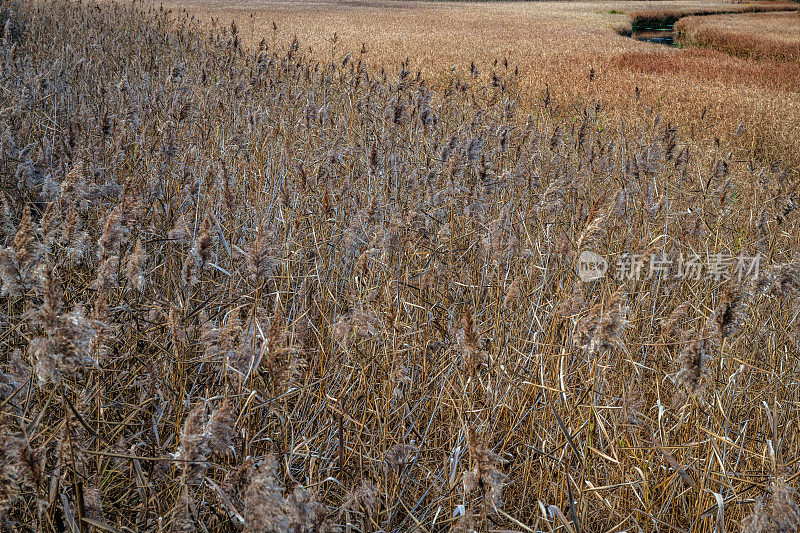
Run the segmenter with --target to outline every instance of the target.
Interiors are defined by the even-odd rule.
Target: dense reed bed
[[[633,27],[657,27],[672,26],[681,19],[687,17],[716,16],[720,14],[741,14],[797,11],[797,2],[790,1],[786,2],[738,3],[732,3],[722,7],[699,8],[663,9],[636,11],[630,13]]]
[[[677,40],[681,45],[707,47],[733,55],[750,59],[777,62],[783,67],[787,63],[800,64],[800,12],[793,12],[737,16],[690,17],[680,20],[675,26]]]
[[[553,94],[544,91],[530,112],[519,111],[519,76],[501,58],[490,71],[456,75],[437,92],[404,64],[369,70],[358,55],[308,56],[297,41],[269,41],[244,49],[236,25],[207,32],[189,20],[133,4],[80,4],[60,1],[18,2],[5,8],[0,73],[0,292],[0,528],[11,531],[497,531],[713,530],[788,531],[800,524],[797,501],[799,308],[798,179],[793,169],[764,164],[724,143],[704,147],[683,141],[658,113],[612,122],[598,102],[568,117],[553,111]],[[606,276],[587,281],[577,275],[586,257],[603,257],[611,267]]]
[[[473,63],[481,74],[492,71],[494,60],[506,60],[520,70],[518,107],[523,114],[534,110],[543,92],[550,88],[552,111],[565,120],[601,99],[609,121],[644,117],[648,108],[679,127],[683,138],[702,144],[716,141],[750,152],[746,158],[782,160],[796,168],[800,163],[800,110],[794,64],[768,61],[762,63],[718,52],[714,57],[706,50],[672,48],[638,41],[619,34],[631,29],[630,13],[657,10],[675,12],[710,10],[721,12],[743,8],[742,3],[688,0],[631,1],[463,2],[434,2],[394,0],[305,0],[301,1],[255,0],[237,3],[208,0],[165,0],[163,5],[183,14],[184,9],[208,30],[236,21],[243,45],[254,47],[262,40],[290,41],[296,34],[304,50],[312,50],[316,57],[359,55],[367,67],[376,70],[408,60],[408,71],[421,72],[430,88],[445,91],[455,68],[457,76],[468,77]],[[752,9],[776,7],[775,3],[757,2]],[[733,135],[741,124],[745,125],[743,135]],[[778,6],[782,8],[799,5],[791,3]],[[747,74],[756,68],[758,75]]]

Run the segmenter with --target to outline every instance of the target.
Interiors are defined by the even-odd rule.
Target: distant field
[[[522,101],[538,100],[547,86],[554,98],[569,113],[599,99],[623,116],[632,111],[640,115],[647,107],[680,126],[683,134],[704,142],[733,142],[737,148],[760,157],[800,161],[800,64],[755,63],[708,49],[680,50],[638,41],[618,34],[631,26],[627,13],[644,11],[675,12],[740,9],[753,5],[721,2],[506,2],[472,3],[365,1],[334,2],[318,1],[252,1],[237,3],[215,1],[167,2],[163,5],[176,10],[184,9],[206,21],[214,18],[221,26],[236,20],[245,43],[256,44],[262,39],[286,42],[296,34],[302,47],[309,47],[323,58],[341,59],[347,52],[356,56],[364,44],[367,52],[364,61],[376,68],[397,69],[400,62],[409,58],[411,70],[421,70],[428,81],[447,80],[452,68],[465,73],[473,61],[481,73],[488,74],[496,60],[507,59],[511,68],[520,68]],[[731,135],[743,123],[746,133],[731,141]]]
[[[703,17],[688,17],[680,21],[675,29],[681,33],[680,39],[683,44],[704,46],[745,58],[781,61],[800,62],[800,17],[797,12],[782,12],[780,13],[762,13],[727,15],[719,15]]]

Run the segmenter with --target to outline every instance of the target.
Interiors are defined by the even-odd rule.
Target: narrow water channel
[[[632,37],[638,40],[673,46],[675,45],[674,40],[674,32],[671,26],[667,28],[644,28],[638,29],[631,34]]]

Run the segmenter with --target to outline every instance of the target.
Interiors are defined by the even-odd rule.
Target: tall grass
[[[779,165],[765,168],[720,144],[711,154],[684,143],[659,115],[620,124],[607,120],[599,103],[565,118],[554,113],[549,91],[530,114],[518,112],[519,81],[513,66],[499,61],[491,72],[455,76],[437,93],[403,63],[372,72],[358,55],[310,57],[296,40],[243,49],[236,25],[202,32],[192,20],[131,4],[77,4],[59,0],[12,4],[0,55],[1,209],[0,525],[9,530],[255,531],[634,530],[735,528],[741,520],[749,531],[797,527],[796,481],[800,267],[796,176]],[[576,278],[576,257],[591,250],[614,264],[630,251],[646,266],[659,256],[764,255],[759,276],[679,278],[673,270],[624,280],[611,276],[585,283]]]
[[[461,3],[445,2],[430,3],[377,0],[337,3],[318,1],[292,3],[257,0],[246,5],[199,0],[190,4],[169,0],[163,4],[178,11],[187,9],[210,29],[215,21],[236,20],[243,45],[256,47],[261,39],[284,41],[296,36],[319,57],[328,57],[333,51],[340,55],[361,55],[364,65],[375,71],[408,60],[408,70],[420,70],[428,85],[440,92],[447,86],[454,66],[463,78],[472,62],[483,73],[492,71],[494,59],[506,59],[520,71],[518,108],[523,114],[533,111],[541,93],[550,87],[553,109],[569,115],[602,99],[607,119],[618,123],[620,116],[643,115],[650,108],[681,128],[681,136],[694,142],[735,141],[735,148],[752,150],[752,158],[782,160],[796,168],[800,162],[800,139],[796,134],[800,125],[800,102],[786,91],[786,79],[792,87],[798,85],[787,65],[771,65],[769,71],[755,76],[747,74],[754,62],[719,53],[708,68],[707,54],[698,60],[695,49],[668,48],[620,36],[615,29],[631,23],[628,16],[596,10],[600,7],[617,8],[630,12],[641,8],[642,2],[619,3],[539,2],[534,7],[524,2]],[[656,75],[619,64],[620,55],[640,54],[643,59],[655,58],[653,67],[666,60],[676,68]],[[677,7],[698,9],[704,6],[700,0],[682,3]],[[748,134],[737,137],[730,135],[744,122]],[[665,9],[678,4],[660,2]],[[775,32],[776,24],[765,31]]]
[[[726,14],[763,13],[787,11],[797,11],[797,2],[790,2],[766,2],[737,5],[733,4],[725,8],[711,8],[661,9],[631,12],[629,15],[632,21],[632,29],[671,27],[684,18]]]
[[[740,57],[756,60],[781,62],[781,67],[785,69],[800,64],[800,14],[794,12],[771,16],[767,19],[758,19],[753,17],[724,20],[717,17],[702,19],[690,17],[681,20],[675,25],[676,39],[680,44],[707,47]],[[748,23],[758,23],[752,26]]]

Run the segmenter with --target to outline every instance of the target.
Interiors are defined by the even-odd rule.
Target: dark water
[[[674,46],[674,31],[669,27],[668,29],[642,29],[633,32],[631,36],[637,40],[650,42],[672,46]]]

